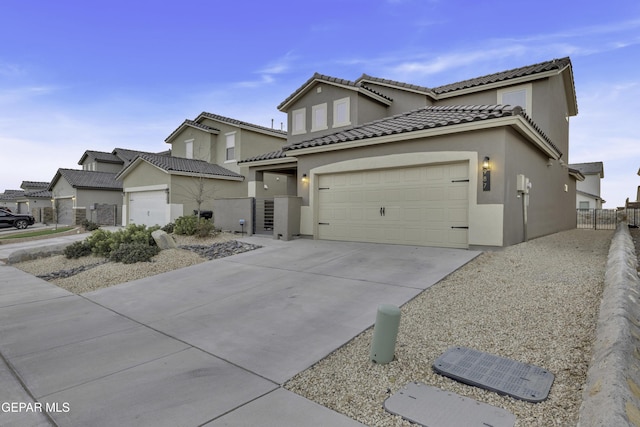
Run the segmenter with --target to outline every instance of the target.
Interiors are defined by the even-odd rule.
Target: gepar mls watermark
[[[70,412],[70,404],[67,402],[47,402],[43,403],[39,402],[2,402],[0,405],[0,413],[32,413],[36,412],[59,413],[66,413]]]

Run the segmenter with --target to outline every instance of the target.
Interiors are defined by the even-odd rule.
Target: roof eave
[[[165,139],[165,143],[171,144],[173,139],[181,132],[186,128],[188,127],[212,134],[216,134],[216,135],[220,133],[218,130],[214,129],[203,129],[193,125],[189,123],[186,120],[177,128]]]
[[[357,92],[360,88],[354,86],[341,83],[337,82],[333,82],[316,76],[307,82],[307,84],[300,88],[295,95],[291,98],[284,101],[284,102],[277,106],[277,109],[282,112],[287,112],[290,107],[294,103],[306,94],[311,88],[314,84],[318,83],[322,83],[346,89]]]
[[[115,180],[119,181],[122,180],[131,172],[142,162],[146,163],[163,172],[168,174],[168,171],[156,165],[155,165],[139,156],[138,156],[133,160],[115,176]]]
[[[563,154],[546,141],[522,116],[518,115],[485,120],[438,127],[423,130],[400,133],[337,143],[303,148],[295,148],[288,150],[294,156],[319,153],[327,151],[333,151],[406,140],[431,137],[444,135],[509,126],[513,128],[517,131],[547,156],[556,160],[561,158]]]
[[[292,155],[290,156],[273,159],[269,159],[252,161],[246,161],[240,162],[244,166],[255,167],[286,164],[289,163],[293,164],[297,163],[297,158]]]
[[[167,172],[171,175],[190,177],[201,178],[207,178],[225,180],[242,182],[245,179],[244,176],[229,176],[213,174],[193,172],[188,172],[180,171],[170,170]]]
[[[200,123],[201,120],[206,119],[218,122],[237,127],[241,129],[248,130],[279,138],[286,140],[287,136],[286,133],[282,133],[282,132],[275,129],[270,130],[270,129],[257,125],[254,126],[250,123],[242,122],[244,123],[234,123],[223,120],[220,120],[210,116],[205,112],[202,112],[194,121]],[[217,131],[216,134],[220,134]]]

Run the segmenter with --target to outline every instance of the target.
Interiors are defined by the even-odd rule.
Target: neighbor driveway
[[[334,351],[374,323],[378,304],[401,305],[478,255],[475,251],[419,247],[302,240],[286,242],[252,236],[242,240],[264,246],[260,249],[77,296],[7,265],[0,265],[0,374],[2,402],[40,402],[54,410],[49,415],[59,426],[188,426],[265,425],[281,426],[314,425],[353,426],[359,423],[281,388],[284,382]],[[0,413],[0,425],[51,425],[47,415],[38,411],[18,411],[6,406]]]

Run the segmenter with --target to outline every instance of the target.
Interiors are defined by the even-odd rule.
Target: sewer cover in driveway
[[[536,366],[522,363],[517,361],[462,347],[451,347],[433,363],[433,369],[438,373],[464,383],[493,391],[504,395],[508,395],[521,400],[537,403],[547,398],[555,376],[548,371]]]
[[[469,427],[513,427],[516,420],[515,415],[501,408],[496,407],[447,391],[413,381],[385,400],[384,407],[388,412],[425,427],[458,427],[462,426]]]

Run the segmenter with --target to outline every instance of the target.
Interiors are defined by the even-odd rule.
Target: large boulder
[[[155,230],[151,234],[158,247],[162,250],[166,249],[170,249],[177,248],[177,245],[174,239],[163,230]]]

